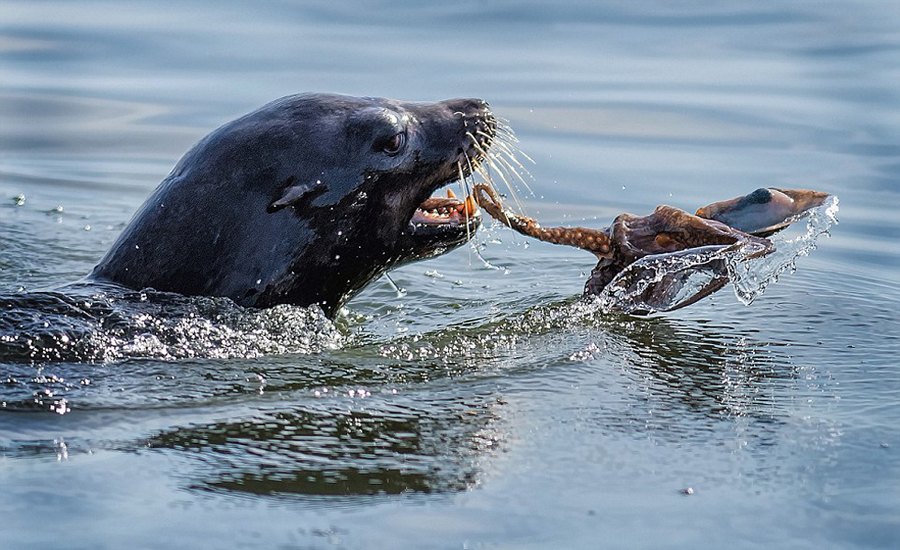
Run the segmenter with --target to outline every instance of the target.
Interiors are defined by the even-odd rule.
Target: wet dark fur
[[[398,263],[439,254],[466,241],[466,227],[415,230],[409,222],[417,206],[437,188],[459,177],[458,161],[467,169],[466,155],[475,160],[480,154],[466,134],[477,129],[493,135],[492,118],[483,100],[462,99],[433,103],[407,103],[381,98],[360,98],[326,94],[302,94],[279,99],[214,131],[188,152],[138,211],[131,222],[90,275],[91,280],[113,282],[134,289],[151,288],[188,295],[225,296],[244,306],[266,307],[278,304],[320,305],[329,316],[370,281]],[[406,135],[404,148],[395,154],[385,153],[385,144],[398,132]],[[488,138],[479,146],[488,148]]]

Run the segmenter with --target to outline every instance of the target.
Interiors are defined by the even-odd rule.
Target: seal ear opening
[[[324,191],[324,186],[318,181],[314,184],[297,184],[295,176],[291,176],[286,180],[275,194],[275,199],[266,209],[268,213],[273,213],[289,206],[296,206],[304,200],[312,198]]]

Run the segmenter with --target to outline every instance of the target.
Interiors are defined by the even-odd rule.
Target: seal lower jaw
[[[413,261],[437,256],[462,245],[472,238],[481,224],[481,214],[475,206],[473,198],[468,196],[466,200],[458,200],[449,189],[446,197],[433,197],[423,201],[413,214],[395,242],[396,265],[400,265]]]

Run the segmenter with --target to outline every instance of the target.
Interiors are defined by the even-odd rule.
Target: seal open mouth
[[[416,210],[410,221],[415,226],[431,226],[446,225],[457,226],[463,224],[469,225],[476,224],[475,219],[481,215],[477,207],[474,197],[470,195],[462,201],[458,199],[453,191],[448,188],[446,197],[432,197],[423,202]]]
[[[468,241],[481,224],[481,214],[476,205],[474,197],[470,196],[463,200],[458,199],[452,191],[448,189],[445,197],[431,197],[422,202],[411,218],[406,230],[402,232],[398,242],[401,253],[400,264],[415,260],[437,256]]]

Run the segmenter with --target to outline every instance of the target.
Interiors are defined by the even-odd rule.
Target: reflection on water
[[[493,404],[488,396],[476,396],[468,402],[458,401],[452,396],[437,395],[428,400],[397,403],[361,389],[359,399],[366,399],[364,408],[349,411],[341,400],[325,399],[325,406],[281,409],[251,419],[183,427],[154,435],[146,444],[153,449],[170,449],[190,454],[202,463],[186,480],[193,488],[252,493],[262,495],[323,495],[344,496],[456,491],[464,490],[475,484],[477,455],[493,450],[498,442],[490,433]]]
[[[799,374],[799,369],[781,349],[786,344],[777,342],[761,342],[742,334],[693,323],[686,326],[669,323],[664,319],[654,319],[645,323],[636,323],[631,331],[620,333],[628,340],[632,353],[638,358],[634,368],[649,381],[648,390],[659,394],[656,407],[663,410],[673,409],[679,414],[684,413],[682,403],[688,410],[722,420],[737,417],[748,417],[766,423],[786,414],[776,394],[786,389]],[[674,433],[672,437],[681,437],[685,434]]]
[[[66,437],[66,456],[101,449],[165,451],[185,455],[194,465],[177,477],[184,488],[278,496],[344,496],[465,491],[478,483],[482,460],[505,448],[504,387],[552,384],[566,373],[547,372],[546,364],[561,354],[576,362],[601,362],[591,369],[596,376],[619,360],[625,363],[626,387],[607,387],[612,402],[625,399],[626,408],[610,408],[594,419],[611,430],[631,434],[644,432],[675,442],[740,418],[758,421],[755,438],[772,438],[781,417],[790,414],[778,400],[799,372],[778,348],[781,344],[757,342],[727,328],[607,315],[591,300],[537,307],[485,326],[448,328],[387,343],[354,345],[308,357],[275,357],[244,365],[238,362],[158,363],[146,360],[87,369],[66,363],[14,367],[1,393],[6,410],[51,410],[62,415],[99,413],[90,437]],[[4,442],[4,455],[21,457],[60,454],[60,440],[40,440],[46,423],[31,418],[21,439]],[[131,430],[117,422],[97,433],[96,423],[115,410],[150,427],[146,439],[132,440]],[[151,419],[163,412],[168,416],[182,407],[194,407],[183,423]],[[632,386],[643,388],[635,401],[628,395]],[[652,419],[642,417],[648,407],[653,411]]]

